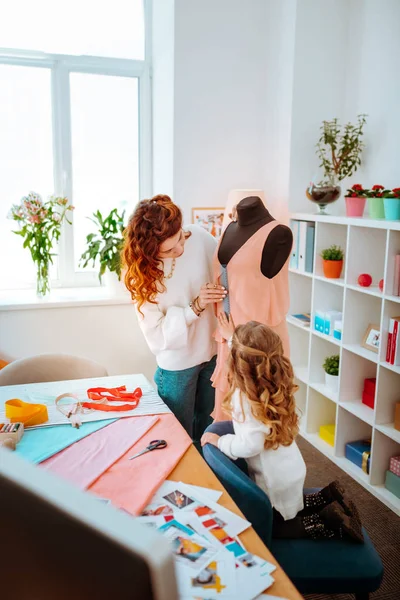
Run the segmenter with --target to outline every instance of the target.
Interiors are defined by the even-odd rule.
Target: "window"
[[[0,226],[0,289],[28,288],[34,285],[35,269],[28,250],[22,248],[22,238],[12,233],[17,224],[7,218],[11,206],[32,190],[45,197],[53,193],[67,196],[75,207],[72,217],[73,227],[65,226],[53,272],[52,286],[98,285],[97,270],[82,269],[79,263],[92,222],[88,219],[97,208],[104,214],[115,208],[129,215],[140,197],[150,194],[150,87],[149,66],[145,56],[145,20],[142,0],[117,0],[101,3],[93,0],[56,2],[48,0],[13,0],[0,22],[0,40],[7,48],[0,49]]]

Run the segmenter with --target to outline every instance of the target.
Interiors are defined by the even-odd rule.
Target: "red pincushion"
[[[363,287],[369,287],[372,283],[372,279],[371,275],[367,274],[361,274],[358,278],[358,284]]]

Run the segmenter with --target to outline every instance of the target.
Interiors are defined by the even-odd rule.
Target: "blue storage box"
[[[345,451],[345,455],[347,459],[348,459],[359,467],[363,469],[364,472],[368,474],[370,469],[370,463],[371,441],[367,440],[361,440],[352,442],[346,444]]]
[[[316,311],[314,317],[314,328],[315,330],[321,332],[319,333],[324,333],[325,325],[325,313],[321,311]]]

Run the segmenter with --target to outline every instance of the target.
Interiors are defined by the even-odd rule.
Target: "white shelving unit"
[[[400,516],[400,500],[384,487],[385,476],[391,456],[400,455],[400,432],[394,429],[394,406],[400,399],[400,368],[385,363],[389,318],[400,315],[400,297],[393,296],[394,256],[400,253],[400,222],[292,213],[290,219],[315,222],[315,250],[313,274],[290,270],[291,305],[289,314],[310,312],[312,316],[316,310],[337,310],[343,313],[342,341],[313,330],[313,320],[309,329],[299,325],[288,316],[288,323],[291,345],[291,358],[299,387],[296,398],[301,415],[300,431],[302,436]],[[345,253],[342,278],[337,280],[324,278],[320,251],[333,244],[341,246]],[[372,439],[370,473],[365,473],[345,457],[345,443],[360,439]],[[325,385],[325,376],[322,366],[325,356],[340,354],[339,392],[335,393]],[[379,325],[381,333],[380,350],[377,354],[362,347],[361,343],[369,323]],[[361,400],[364,380],[368,377],[377,377],[377,384],[374,410],[363,404]],[[319,426],[336,423],[334,448],[319,437]],[[374,284],[368,288],[362,288],[356,283],[360,273],[370,273]],[[379,291],[378,282],[384,278],[384,292]]]

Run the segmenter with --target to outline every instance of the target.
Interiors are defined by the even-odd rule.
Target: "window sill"
[[[67,307],[98,306],[129,304],[132,302],[129,293],[123,289],[117,293],[105,287],[97,287],[85,288],[62,288],[54,289],[43,299],[38,298],[34,290],[26,290],[0,291],[0,311],[38,309],[63,308]]]

